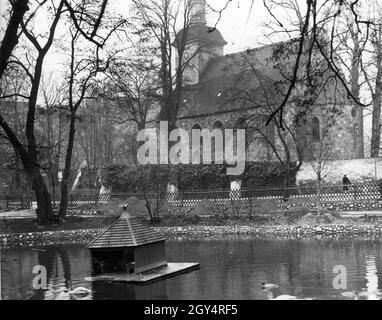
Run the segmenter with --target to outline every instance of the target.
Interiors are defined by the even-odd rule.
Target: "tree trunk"
[[[320,161],[319,164],[319,168],[317,174],[317,213],[319,217],[321,214],[321,209],[322,205],[321,200],[321,192],[322,174],[322,165]]]
[[[283,201],[287,201],[289,198],[290,176],[291,161],[291,157],[289,147],[286,141],[281,132],[281,128],[277,127],[277,131],[279,138],[282,143],[284,149],[285,155],[285,162],[282,163],[285,165],[286,170],[285,181],[285,185]]]
[[[379,152],[381,137],[381,116],[382,82],[382,44],[378,42],[375,49],[376,53],[376,61],[377,73],[375,81],[375,90],[372,98],[373,102],[372,132],[371,147],[371,157],[375,158],[379,157]],[[377,37],[379,41],[382,34],[381,29]]]
[[[28,4],[28,0],[18,0],[13,3],[12,8],[12,14],[8,23],[8,25],[0,47],[0,80],[3,74],[6,69],[8,60],[14,48],[17,44],[19,39],[18,34],[18,30],[19,26],[22,21],[25,14],[29,9]]]
[[[379,157],[379,152],[381,137],[381,122],[380,124],[381,116],[381,93],[377,94],[379,95],[375,94],[373,100],[373,107],[372,128],[371,150],[371,158],[375,158]]]
[[[56,220],[54,213],[53,215],[53,210],[51,202],[51,196],[49,192],[38,167],[32,167],[26,170],[32,184],[32,187],[34,191],[36,196],[37,206],[37,221],[39,225],[43,225],[45,226],[49,225]]]
[[[66,217],[69,200],[69,182],[71,170],[71,164],[74,145],[75,133],[75,113],[71,113],[70,125],[68,143],[66,156],[65,161],[65,166],[61,186],[61,200],[59,214],[59,220],[60,222],[64,221]]]
[[[356,98],[358,102],[360,98],[360,65],[362,57],[362,51],[360,45],[358,27],[357,29],[352,23],[349,27],[351,36],[353,43],[353,47],[351,48],[352,60],[350,79],[351,88],[351,92],[354,98]],[[359,129],[360,135],[354,138],[358,140],[360,147],[357,154],[358,158],[364,158],[364,139],[363,108],[358,106],[358,109],[360,114],[356,116],[359,118]]]

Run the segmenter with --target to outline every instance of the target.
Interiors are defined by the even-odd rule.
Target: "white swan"
[[[78,287],[74,289],[70,291],[69,290],[69,294],[74,296],[77,297],[84,297],[88,296],[91,292],[89,289],[82,287]]]
[[[274,284],[262,282],[261,285],[262,290],[273,290],[279,287],[277,284]]]
[[[354,300],[359,300],[360,295],[359,294],[357,291],[353,291],[351,292],[345,292],[341,293],[342,296],[348,298],[350,298]]]
[[[274,297],[274,295],[273,290],[278,288],[279,286],[276,284],[268,284],[263,282],[261,285],[262,285],[262,290],[266,292],[267,294],[268,300],[314,300],[311,298],[299,298],[295,296],[289,295],[285,295],[285,294]]]
[[[267,291],[267,294],[268,300],[301,300],[299,299],[295,296],[287,295],[282,295],[275,297],[274,296],[273,292],[271,291]]]
[[[341,293],[342,296],[348,298],[355,300],[360,300],[360,298],[364,298],[367,300],[381,300],[382,296],[382,294],[378,291],[373,292],[363,291],[359,292],[357,291],[353,291],[349,292],[345,292]]]

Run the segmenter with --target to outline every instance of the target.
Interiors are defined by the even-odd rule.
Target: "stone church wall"
[[[338,160],[357,159],[361,153],[360,150],[362,148],[359,129],[359,116],[354,114],[354,106],[349,105],[341,108],[341,113],[334,116],[335,120],[332,124],[327,118],[334,117],[330,114],[325,114],[321,108],[317,108],[308,114],[306,123],[297,134],[298,141],[303,154],[303,160],[307,161],[311,160],[311,152],[315,152],[316,158],[322,142],[314,141],[312,124],[313,118],[317,118],[320,126],[320,138],[324,139],[322,143],[322,149],[325,160]],[[245,110],[188,118],[183,118],[178,120],[178,127],[185,129],[190,132],[194,126],[198,126],[203,129],[213,129],[217,122],[220,122],[223,128],[238,128],[237,124],[240,119],[244,119],[248,121],[251,117],[252,110]],[[257,134],[249,129],[246,132],[248,141],[247,152],[247,161],[277,161],[278,160],[269,144]],[[273,131],[275,146],[280,156],[284,159],[285,155],[283,146],[279,138],[274,126]],[[291,161],[298,161],[297,148],[290,137],[286,139],[291,153]],[[287,133],[282,133],[284,137],[288,137]],[[323,133],[326,128],[328,133]],[[328,110],[329,106],[324,110]]]

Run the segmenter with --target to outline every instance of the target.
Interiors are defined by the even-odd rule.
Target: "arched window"
[[[239,118],[236,123],[236,128],[239,129],[247,129],[247,123],[246,119],[242,118]]]
[[[199,142],[200,144],[200,151],[194,150],[192,150],[192,157],[191,161],[196,164],[201,163],[202,159],[203,149],[203,142],[201,138]],[[191,132],[191,136],[192,134],[192,130],[202,130],[202,127],[198,124],[194,124],[192,127]]]
[[[244,129],[245,131],[245,145],[246,151],[248,148],[249,141],[248,128],[248,124],[245,118],[239,118],[236,122],[235,128],[234,128],[235,130],[240,129]],[[235,131],[234,149],[236,152],[237,146],[237,140],[236,133]]]
[[[213,129],[219,129],[223,130],[224,129],[223,125],[220,121],[216,121],[213,126]]]
[[[359,126],[358,124],[355,124],[353,128],[353,137],[354,145],[354,149],[357,149],[358,145],[358,138],[360,133]]]
[[[352,117],[355,118],[357,117],[357,109],[355,108],[353,108],[351,112]]]
[[[215,137],[212,138],[211,145],[211,158],[214,163],[216,159],[220,157],[220,158],[224,159],[225,136],[224,131],[224,127],[221,121],[216,121],[213,125],[212,129],[214,130],[216,129],[221,130],[223,139],[223,143],[221,144],[217,143],[217,141],[215,141]],[[218,150],[216,147],[218,144]]]
[[[316,117],[315,116],[312,120],[312,138],[314,142],[319,142],[320,140],[320,122],[318,118]]]
[[[202,129],[200,125],[199,124],[195,124],[192,126],[192,130],[201,130]]]

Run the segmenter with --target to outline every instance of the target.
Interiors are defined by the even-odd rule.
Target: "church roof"
[[[103,232],[87,246],[90,249],[113,248],[135,247],[142,246],[147,244],[165,241],[166,239],[162,234],[151,228],[142,224],[135,218],[131,218],[123,214],[119,219]]]
[[[293,45],[297,42],[277,43],[228,55],[211,58],[204,70],[200,75],[199,83],[195,85],[188,85],[183,88],[181,105],[178,119],[189,118],[261,107],[271,107],[277,105],[282,101],[287,83],[286,79],[293,70],[295,56],[289,55],[284,62],[285,66],[280,64],[280,59],[277,58],[278,51],[283,50],[283,44]],[[349,100],[342,84],[333,80],[334,85],[325,85],[325,89],[319,95],[315,103],[325,103],[330,96],[344,103]],[[327,78],[334,76],[330,70],[325,72]],[[305,72],[303,68],[299,68],[301,73]]]
[[[215,28],[210,27],[203,23],[196,23],[191,25],[186,33],[186,37],[185,41],[188,42],[196,41],[201,42],[208,45],[219,45],[223,46],[227,44],[222,35],[219,31]],[[183,29],[177,33],[176,38],[174,42],[174,46],[181,42],[184,36],[185,29]]]
[[[224,76],[220,76],[203,81],[195,85],[188,86],[183,88],[182,97],[182,104],[179,118],[196,117],[202,115],[208,115],[220,113],[232,112],[238,110],[243,110],[249,107],[249,100],[252,108],[257,106],[262,107],[265,105],[273,105],[279,96],[273,84],[273,80],[260,72],[255,77],[250,70],[244,72]]]

